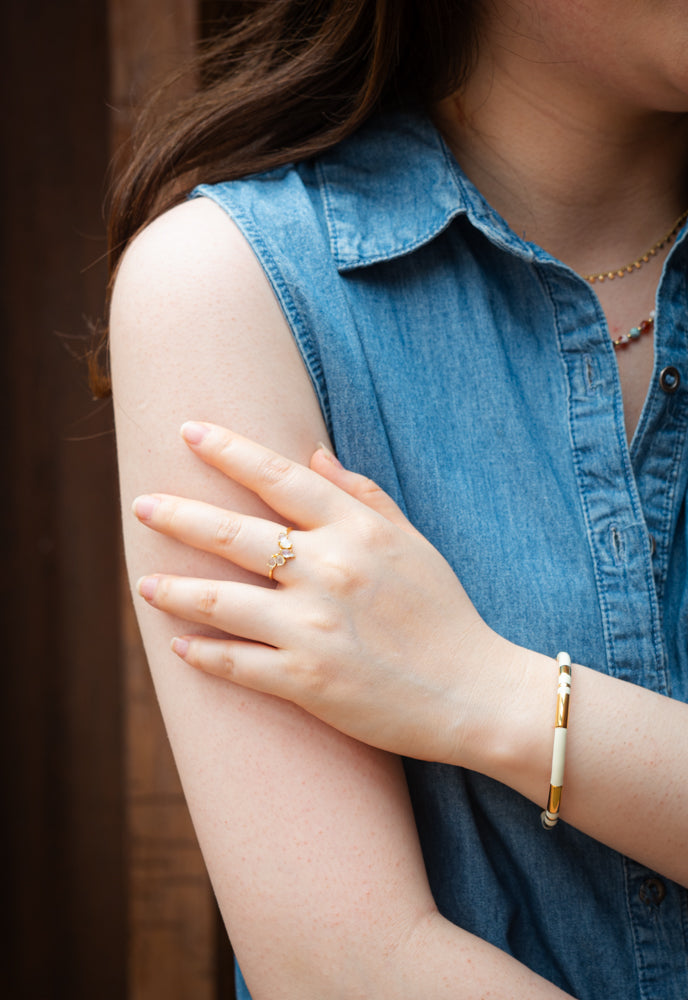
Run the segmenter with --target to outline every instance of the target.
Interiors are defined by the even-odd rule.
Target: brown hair
[[[253,0],[249,3],[227,3],[222,36],[208,44],[197,60],[199,89],[170,115],[160,117],[154,100],[140,117],[132,142],[133,153],[112,194],[109,219],[109,257],[111,281],[127,243],[149,220],[182,199],[198,177],[211,184],[315,156],[344,139],[382,107],[413,104],[428,105],[458,88],[471,68],[477,37],[477,0]],[[99,396],[107,386],[95,351],[91,361],[91,385]]]

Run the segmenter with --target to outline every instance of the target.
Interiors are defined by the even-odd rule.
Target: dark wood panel
[[[194,51],[197,0],[72,0],[70,5],[40,0],[5,4],[0,56],[4,99],[0,190],[2,222],[0,229],[0,348],[3,487],[0,491],[3,566],[1,610],[4,640],[0,733],[5,776],[2,827],[7,868],[5,904],[10,915],[2,993],[12,998],[88,1000],[201,1000],[231,996],[231,952],[217,914],[175,772],[139,642],[123,574],[111,406],[91,401],[83,366],[75,358],[85,347],[88,322],[102,316],[105,286],[103,203],[110,149],[126,139],[141,95]]]
[[[92,404],[82,368],[73,360],[89,318],[101,314],[104,279],[101,203],[108,152],[107,20],[104,0],[74,0],[70,5],[38,0],[4,5],[1,61],[4,75],[2,193],[3,472],[2,508],[3,538],[3,760],[7,766],[4,829],[10,880],[5,906],[10,909],[9,995],[18,997],[121,998],[125,993],[125,908],[123,840],[122,695],[119,657],[117,506],[110,406]]]

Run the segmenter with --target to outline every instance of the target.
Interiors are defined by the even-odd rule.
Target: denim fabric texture
[[[450,563],[488,625],[512,641],[552,656],[564,648],[577,663],[688,701],[688,615],[686,495],[688,472],[688,259],[685,226],[665,262],[656,302],[656,365],[642,415],[630,448],[626,441],[619,375],[606,321],[593,288],[544,250],[519,238],[466,178],[432,124],[419,113],[395,113],[374,121],[322,158],[240,181],[197,188],[194,195],[211,198],[236,221],[267,274],[307,366],[339,458],[346,466],[375,478]],[[688,893],[676,885],[562,823],[550,833],[540,828],[539,807],[486,777],[451,766],[407,760],[406,771],[427,870],[438,908],[448,919],[503,949],[580,1000],[686,1000],[688,996]]]

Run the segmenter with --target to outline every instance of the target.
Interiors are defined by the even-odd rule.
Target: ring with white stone
[[[290,537],[291,528],[288,527],[281,530],[278,536],[277,551],[271,555],[267,564],[269,571],[268,576],[270,580],[275,579],[273,575],[276,568],[283,566],[289,560],[294,558],[293,543]]]

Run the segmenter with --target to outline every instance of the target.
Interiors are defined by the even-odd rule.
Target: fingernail
[[[333,464],[339,468],[344,468],[341,462],[337,458],[331,450],[322,442],[318,442],[318,449],[323,452],[324,456]]]
[[[188,444],[195,445],[199,444],[208,433],[209,428],[202,424],[194,422],[185,422],[181,429],[181,435]]]
[[[156,508],[159,504],[159,500],[151,496],[146,495],[135,498],[133,505],[133,513],[141,520],[149,520],[152,516]]]
[[[171,648],[173,652],[182,658],[185,658],[189,648],[189,641],[182,638],[176,637],[171,640]]]
[[[137,584],[137,591],[145,600],[150,601],[153,599],[157,586],[157,581],[156,577],[141,577]]]

